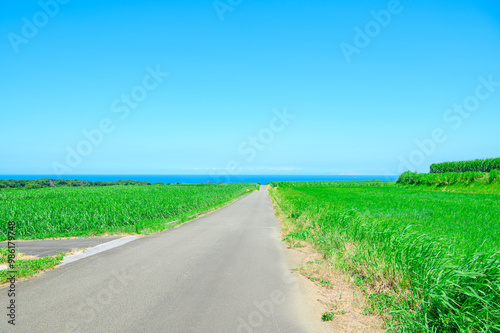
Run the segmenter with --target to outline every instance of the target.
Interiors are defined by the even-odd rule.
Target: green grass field
[[[367,287],[374,311],[391,314],[386,317],[389,328],[395,331],[412,332],[500,332],[500,230],[498,226],[500,214],[500,194],[454,193],[431,190],[427,187],[404,188],[391,182],[296,182],[292,183],[274,183],[271,192],[274,201],[294,228],[286,239],[305,240],[311,243],[339,268],[352,275],[359,285]]]
[[[16,221],[16,239],[38,239],[56,237],[83,236],[98,235],[106,233],[145,233],[166,229],[166,222],[176,220],[185,220],[191,215],[222,205],[246,193],[257,188],[257,184],[202,184],[198,185],[168,185],[89,187],[64,187],[23,190],[11,189],[0,190],[0,241],[7,239],[7,227],[9,221]]]

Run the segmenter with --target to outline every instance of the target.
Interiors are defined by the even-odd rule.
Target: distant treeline
[[[94,181],[96,182],[74,179],[68,180],[62,179],[58,179],[42,178],[44,179],[28,180],[14,180],[12,179],[8,180],[0,179],[0,188],[17,188],[32,189],[52,187],[84,187],[103,186],[126,185],[143,185],[164,184],[160,182],[156,183],[145,182],[130,180],[121,180],[112,182],[102,181]]]

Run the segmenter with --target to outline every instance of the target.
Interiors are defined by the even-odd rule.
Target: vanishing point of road
[[[161,233],[148,236],[96,255],[62,266],[29,280],[16,283],[16,327],[8,326],[5,314],[0,324],[0,332],[242,332],[316,332],[306,311],[295,274],[290,271],[280,238],[280,225],[275,216],[266,188],[262,187],[260,191],[253,192],[232,204],[211,214]],[[2,305],[5,313],[6,288],[0,289]]]

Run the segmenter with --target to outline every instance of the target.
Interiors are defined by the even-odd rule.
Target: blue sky
[[[407,169],[427,172],[431,162],[499,157],[500,130],[500,6],[497,1],[272,1],[94,1],[71,0],[11,1],[0,3],[0,113],[0,174],[204,174],[217,172],[259,174],[397,174]]]

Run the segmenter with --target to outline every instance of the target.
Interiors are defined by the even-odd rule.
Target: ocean
[[[132,180],[155,183],[157,182],[174,184],[176,183],[195,184],[212,182],[239,183],[246,182],[266,184],[273,181],[354,181],[373,180],[396,181],[398,176],[386,175],[144,175],[140,174],[120,175],[111,175],[107,174],[99,175],[66,175],[62,176],[37,174],[23,175],[20,174],[16,175],[0,175],[0,179],[32,180],[33,179],[48,178],[59,179],[57,178],[70,179],[75,179],[91,181],[107,181]]]

